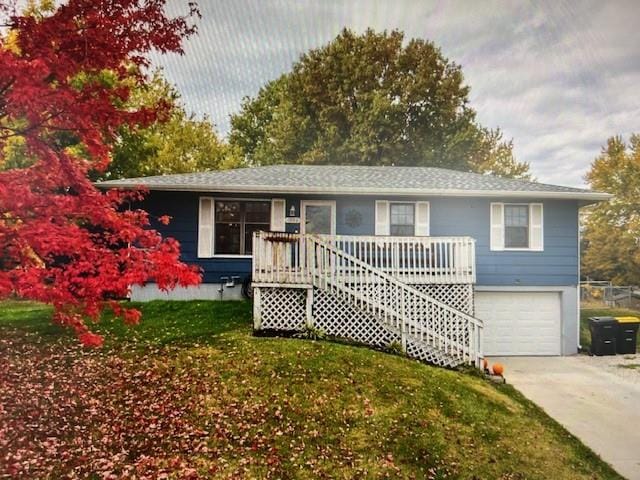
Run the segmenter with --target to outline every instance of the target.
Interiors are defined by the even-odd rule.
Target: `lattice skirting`
[[[306,311],[307,289],[291,288],[260,288],[259,295],[259,304],[256,308],[260,309],[261,322],[259,328],[287,331],[299,331],[303,329],[306,322]]]
[[[462,362],[447,356],[435,349],[426,345],[426,344],[408,339],[407,342],[406,353],[408,357],[429,363],[449,367],[454,367],[460,364]]]
[[[353,307],[346,302],[330,294],[314,288],[313,293],[313,322],[316,327],[322,329],[326,334],[378,347],[385,347],[395,341],[400,341],[400,337],[383,326],[373,317]]]
[[[472,284],[414,284],[411,286],[437,300],[472,316],[474,315],[474,293]]]
[[[382,325],[373,317],[335,296],[318,289],[267,287],[260,287],[259,292],[254,298],[254,308],[259,310],[260,323],[255,327],[265,330],[296,331],[303,330],[307,322],[322,330],[328,335],[347,339],[378,347],[385,347],[395,341],[400,341],[400,336]],[[435,285],[412,285],[416,288],[442,302],[471,315],[474,311],[473,285]],[[374,297],[380,294],[378,285],[372,284],[367,294]],[[412,352],[416,358],[431,357],[433,352]],[[307,295],[312,295],[310,309],[307,305]],[[417,347],[408,344],[408,350]]]

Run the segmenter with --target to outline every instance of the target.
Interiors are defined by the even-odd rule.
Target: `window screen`
[[[411,203],[392,203],[390,206],[390,235],[395,236],[413,236],[415,233],[415,205]]]
[[[506,204],[504,208],[505,222],[505,248],[529,248],[529,209],[528,205],[510,205]]]

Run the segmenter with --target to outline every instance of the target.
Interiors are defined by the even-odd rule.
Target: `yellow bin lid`
[[[620,317],[615,317],[618,322],[621,323],[640,323],[640,318],[632,316],[622,316]]]

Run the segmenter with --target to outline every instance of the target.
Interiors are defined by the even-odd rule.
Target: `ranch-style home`
[[[293,331],[314,328],[333,335],[381,347],[398,344],[409,356],[444,366],[478,362],[486,355],[569,355],[577,352],[579,339],[579,207],[609,199],[609,194],[580,189],[436,168],[401,167],[275,165],[241,169],[104,181],[99,187],[133,188],[144,185],[150,192],[143,206],[152,216],[170,215],[170,225],[154,224],[163,235],[176,238],[182,246],[183,261],[201,266],[205,282],[198,287],[161,293],[153,284],[132,288],[131,299],[180,298],[236,298],[242,290],[253,295],[255,330]]]

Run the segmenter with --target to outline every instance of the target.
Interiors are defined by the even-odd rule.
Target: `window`
[[[430,236],[430,203],[427,201],[405,202],[391,202],[387,200],[375,200],[375,236]]]
[[[390,203],[390,235],[395,236],[413,236],[415,233],[415,204],[411,203]]]
[[[529,248],[529,205],[513,205],[505,204],[504,209],[505,235],[504,240],[505,244],[505,248]]]
[[[254,231],[270,230],[270,201],[239,201],[215,200],[215,254],[233,254],[250,255],[252,251],[252,239]]]
[[[490,251],[513,250],[523,250],[540,252],[544,251],[544,226],[543,203],[515,204],[492,202],[490,206]]]

